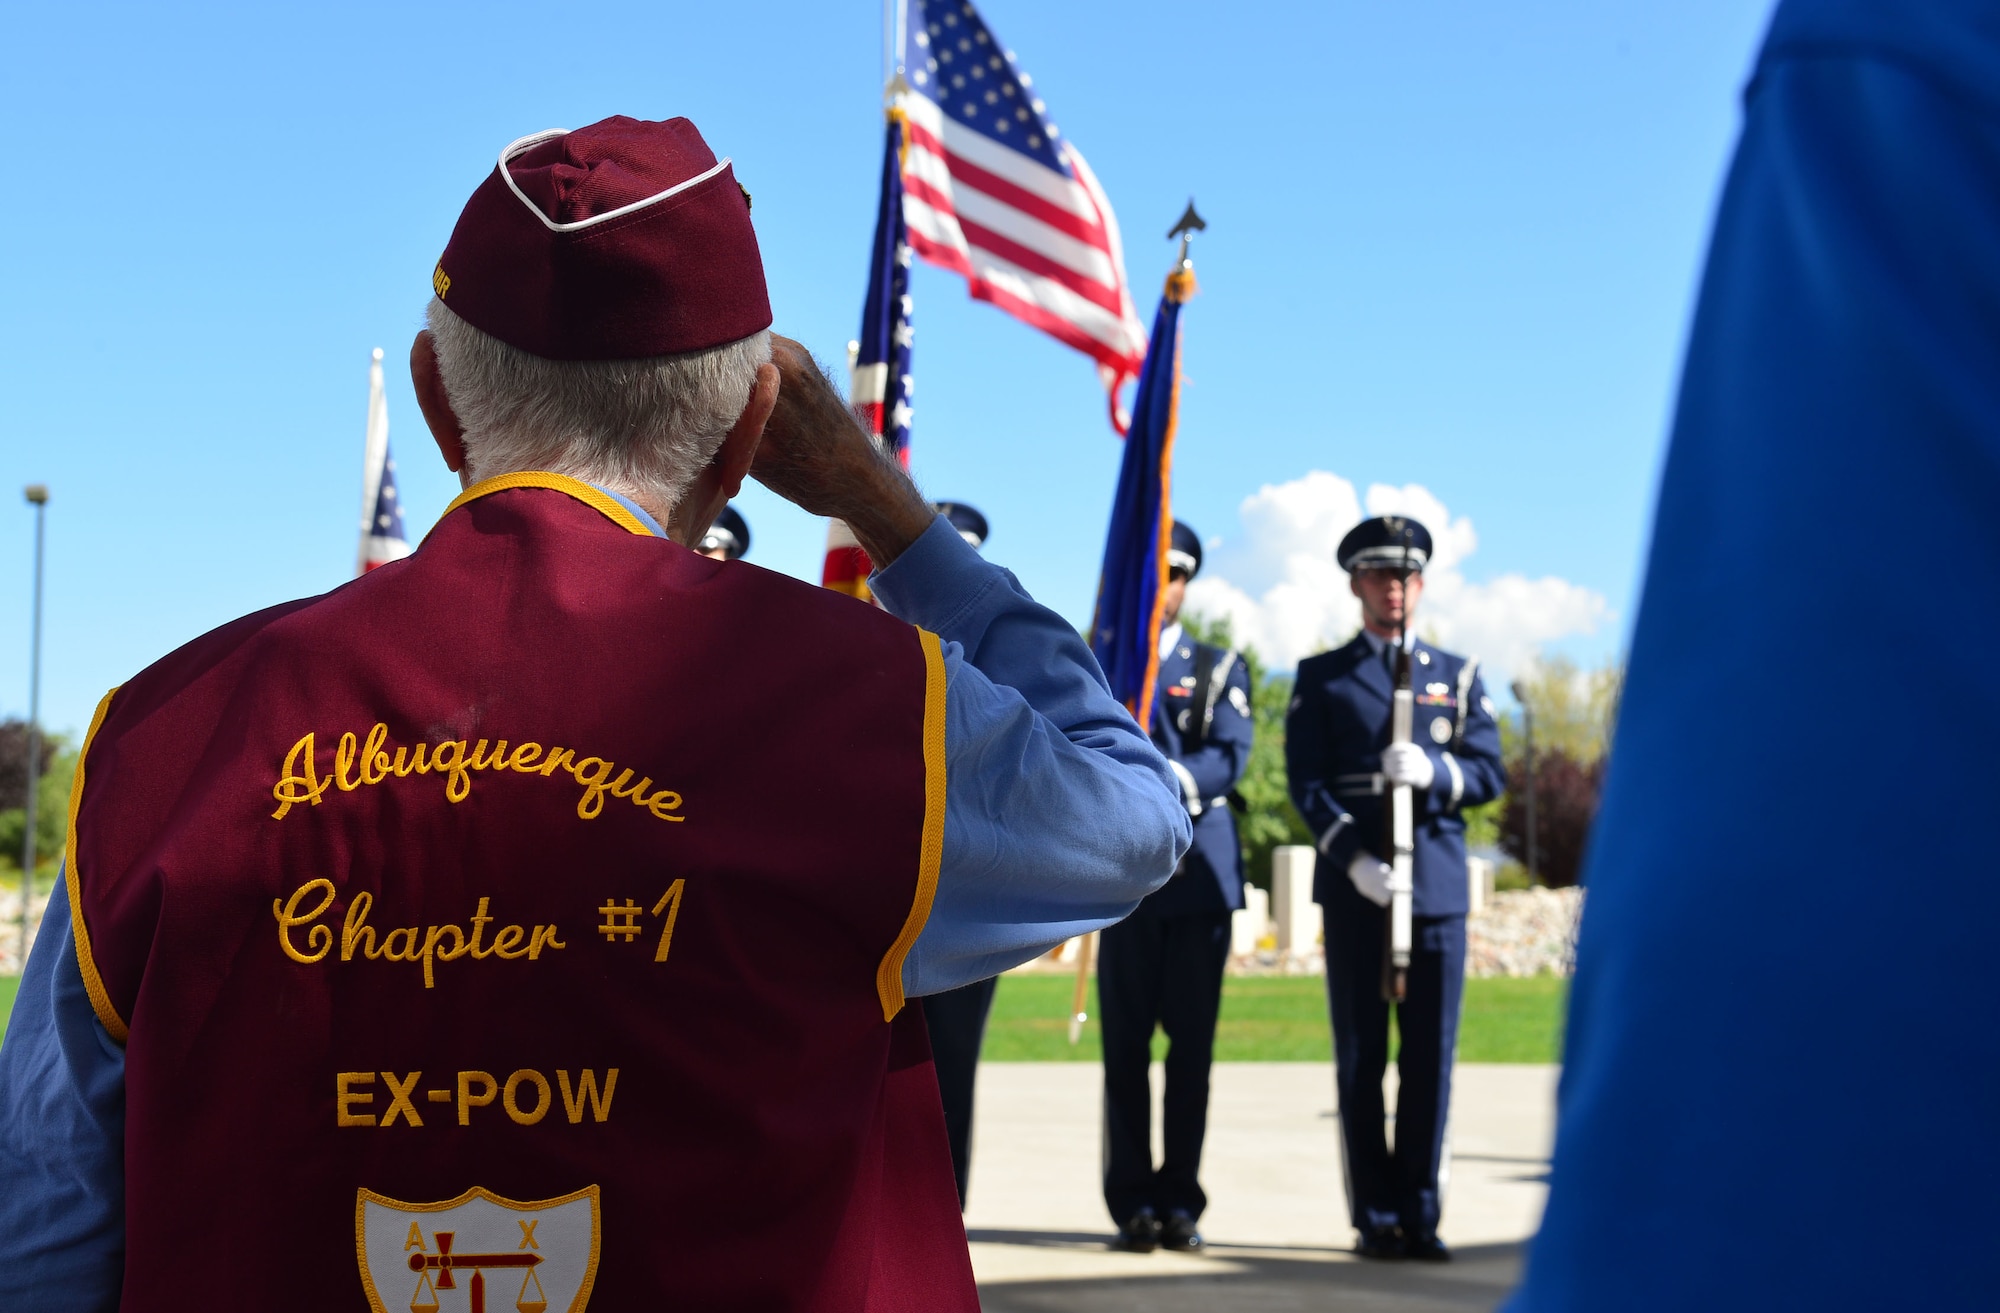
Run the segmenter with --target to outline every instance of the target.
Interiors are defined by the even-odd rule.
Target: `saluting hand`
[[[877,569],[890,563],[930,526],[936,514],[907,476],[865,432],[820,364],[797,341],[773,334],[773,361],[780,373],[780,392],[760,442],[750,474],[770,489],[812,513],[845,520]]]

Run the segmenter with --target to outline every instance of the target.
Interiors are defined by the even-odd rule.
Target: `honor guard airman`
[[[718,560],[736,560],[746,556],[750,546],[750,533],[745,520],[732,503],[724,506],[707,532],[699,541],[696,549],[701,555]]]
[[[1126,912],[1169,877],[1193,836],[1176,775],[1113,701],[1077,632],[976,553],[875,447],[803,348],[776,336],[746,193],[689,122],[619,119],[517,139],[478,186],[445,246],[410,362],[426,424],[464,487],[415,553],[328,593],[243,617],[168,655],[104,697],[81,748],[65,870],[0,1051],[0,1308],[85,1310],[458,1308],[872,1310],[978,1308],[919,998],[989,977]],[[714,562],[693,551],[751,472],[781,497],[849,524],[872,560],[878,609],[743,562]],[[427,180],[437,162],[391,155],[388,174]]]
[[[1415,639],[1410,628],[1433,544],[1427,529],[1404,516],[1364,520],[1341,541],[1336,556],[1361,604],[1363,629],[1350,643],[1300,662],[1287,723],[1286,757],[1290,792],[1319,849],[1313,894],[1324,910],[1325,951],[1347,1195],[1360,1255],[1442,1262],[1450,1253],[1437,1234],[1448,1149],[1447,1116],[1463,979],[1469,887],[1461,810],[1495,799],[1505,786],[1497,723],[1480,679],[1477,659],[1450,654]],[[1386,909],[1391,899],[1386,794],[1400,784],[1414,794],[1412,948],[1404,998],[1396,1004],[1399,1085],[1393,1152],[1386,1137],[1383,1078],[1387,1062],[1390,1002],[1385,996]],[[1413,743],[1389,746],[1395,646],[1400,637],[1406,646],[1414,696]]]
[[[1230,942],[1231,912],[1244,906],[1240,850],[1229,798],[1249,762],[1254,733],[1248,672],[1239,654],[1191,639],[1178,619],[1187,584],[1201,569],[1202,544],[1188,525],[1172,525],[1151,737],[1179,780],[1183,805],[1194,824],[1194,845],[1166,886],[1148,897],[1130,918],[1102,932],[1098,975],[1105,1078],[1104,1196],[1118,1230],[1115,1246],[1141,1252],[1158,1247],[1192,1251],[1203,1244],[1197,1225],[1208,1199],[1197,1178],[1205,1132],[1213,1042]],[[1150,1049],[1156,1026],[1168,1036],[1163,1107],[1163,1159],[1154,1167],[1151,1134]]]
[[[961,1210],[968,1196],[971,1131],[977,1066],[984,1033],[998,978],[989,977],[958,988],[924,997],[923,1007],[930,1037]],[[990,531],[986,517],[975,508],[962,502],[940,501],[934,508],[973,549],[982,549]]]

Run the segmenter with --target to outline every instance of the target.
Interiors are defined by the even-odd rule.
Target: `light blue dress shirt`
[[[1118,702],[1076,630],[1028,595],[1010,573],[984,560],[942,518],[870,583],[887,611],[940,635],[946,676],[946,819],[939,881],[929,919],[904,963],[904,992],[913,997],[957,988],[1033,958],[1069,938],[1120,921],[1170,876],[1193,835],[1170,768]],[[116,1308],[122,1279],[124,1055],[95,1018],[82,983],[66,901],[57,898],[44,918],[0,1053],[0,1309],[88,1313]],[[657,534],[658,522],[627,498],[610,494]]]

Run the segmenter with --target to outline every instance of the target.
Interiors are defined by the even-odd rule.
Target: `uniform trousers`
[[[1350,1209],[1357,1230],[1400,1226],[1406,1236],[1434,1237],[1441,1212],[1439,1176],[1445,1153],[1451,1080],[1463,990],[1466,938],[1464,916],[1412,918],[1412,954],[1404,1001],[1397,1008],[1399,1090],[1393,1151],[1386,1137],[1383,1079],[1387,1063],[1390,1007],[1381,992],[1387,911],[1345,898],[1326,915],[1327,979],[1335,1052],[1338,1105]]]
[[[1213,1042],[1230,939],[1229,911],[1162,916],[1138,914],[1101,932],[1098,981],[1105,1086],[1104,1197],[1113,1219],[1121,1226],[1144,1207],[1163,1217],[1177,1208],[1199,1218],[1207,1201],[1197,1177],[1205,1131]],[[1156,1171],[1151,1156],[1150,1042],[1157,1024],[1168,1036],[1163,1113],[1163,1160]]]
[[[922,999],[942,1103],[961,1209],[965,1207],[968,1192],[970,1141],[977,1065],[987,1021],[998,979],[991,978]]]

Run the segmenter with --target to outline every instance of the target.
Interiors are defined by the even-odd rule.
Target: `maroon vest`
[[[846,597],[741,563],[716,563],[649,534],[609,497],[558,475],[518,475],[485,482],[457,500],[417,554],[324,596],[248,616],[185,646],[106,697],[83,750],[68,853],[79,957],[100,1019],[127,1047],[125,1309],[640,1309],[976,1309],[921,1009],[903,1007],[900,967],[928,912],[943,842],[945,684],[938,639]]]

